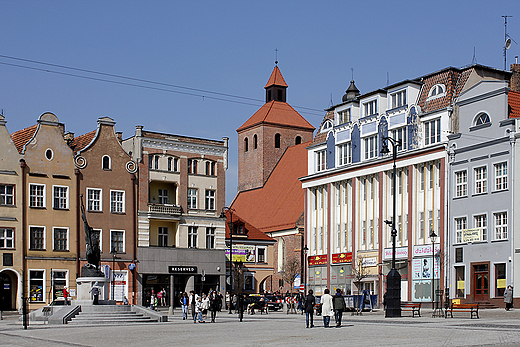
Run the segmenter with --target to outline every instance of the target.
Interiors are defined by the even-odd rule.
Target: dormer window
[[[475,120],[475,125],[481,125],[485,124],[490,123],[490,119],[488,115],[489,114],[483,113],[479,113],[481,114],[478,114]]]
[[[338,112],[338,125],[344,124],[350,122],[351,120],[351,110],[349,109],[348,109]]]
[[[391,107],[392,109],[401,107],[405,105],[406,105],[406,90],[404,90],[391,94],[391,103],[392,101]]]
[[[111,159],[108,155],[104,155],[102,159],[102,169],[105,170],[111,170]]]
[[[326,120],[321,129],[321,133],[322,132],[328,131],[329,128],[330,130],[333,126],[332,122],[330,120]]]
[[[438,98],[439,97],[444,96],[446,92],[446,88],[444,84],[435,84],[430,90],[428,95],[428,99]]]
[[[377,100],[374,100],[363,104],[364,112],[364,117],[369,116],[377,114],[378,110],[377,109]]]

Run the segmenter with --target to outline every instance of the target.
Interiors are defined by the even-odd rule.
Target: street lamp
[[[437,236],[433,230],[432,230],[430,234],[430,238],[432,243],[432,267],[430,271],[431,272],[432,284],[432,310],[434,310],[434,316],[435,314],[435,310],[434,306],[435,302],[435,248],[435,244],[436,238]]]
[[[113,245],[111,252],[109,253],[111,253],[113,257],[112,276],[112,300],[116,301],[115,300],[115,260],[120,258],[116,257],[117,251],[116,247],[114,246]]]
[[[223,207],[222,210],[220,217],[222,219],[226,222],[226,211],[229,212],[230,216],[230,220],[229,227],[230,225],[229,242],[230,246],[229,259],[230,279],[229,302],[229,314],[232,314],[232,303],[233,299],[232,295],[233,285],[233,273],[232,264],[233,242],[233,212],[235,212],[235,210],[229,207]],[[237,302],[238,304],[238,299]]]
[[[395,226],[396,216],[396,168],[397,148],[402,146],[402,142],[400,139],[396,140],[389,137],[384,137],[380,154],[389,154],[388,142],[392,143],[393,171],[392,181],[393,185],[392,189],[393,199],[393,214],[392,221],[385,221],[386,224],[391,225],[392,247],[392,267],[387,276],[387,294],[386,301],[387,303],[386,308],[385,317],[401,317],[401,277],[398,271],[395,267],[396,245],[396,239],[397,231]]]
[[[307,294],[307,284],[308,286],[306,274],[307,274],[307,257],[308,247],[305,245],[303,249],[304,257],[303,262],[304,260],[303,269],[303,281],[305,281],[304,284],[304,296],[308,295]]]

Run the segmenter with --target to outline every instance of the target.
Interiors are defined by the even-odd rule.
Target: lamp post
[[[307,270],[307,257],[308,247],[305,245],[303,249],[304,255],[304,260],[303,258],[304,263],[303,268],[303,281],[305,281],[304,284],[304,295],[306,298],[307,292],[307,276],[306,278]]]
[[[230,225],[229,240],[230,249],[229,256],[229,263],[230,279],[229,302],[229,314],[232,314],[232,304],[233,298],[232,294],[233,290],[233,273],[232,264],[233,242],[233,212],[235,212],[235,210],[231,208],[227,207],[223,207],[222,210],[220,217],[222,219],[226,222],[226,210],[230,215],[230,220],[229,227]],[[237,302],[238,304],[238,299]]]
[[[113,257],[112,276],[112,300],[116,301],[115,300],[115,262],[116,258],[117,250],[115,246],[113,246],[111,252],[109,253],[111,253]]]
[[[385,221],[386,224],[391,225],[392,247],[392,267],[387,276],[387,295],[386,300],[387,304],[386,308],[385,317],[401,317],[401,277],[398,271],[395,267],[396,245],[396,239],[397,231],[395,226],[396,218],[396,170],[397,148],[401,147],[402,143],[400,139],[396,140],[389,137],[383,137],[383,142],[380,154],[389,154],[388,142],[392,143],[393,171],[392,183],[393,185],[392,189],[393,199],[393,214],[392,221]]]
[[[434,247],[436,239],[437,236],[433,230],[432,230],[430,234],[430,236],[432,244],[432,266],[431,270],[432,286],[432,310],[434,310],[433,315],[435,315],[435,306],[434,308],[435,300],[435,247]]]

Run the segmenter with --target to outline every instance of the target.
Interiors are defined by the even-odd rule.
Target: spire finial
[[[275,52],[276,56],[275,65],[279,64],[278,63],[277,54],[278,54],[278,50],[276,47],[275,50],[276,54]]]
[[[351,68],[351,75],[352,77],[351,79],[353,82],[354,78],[353,74],[354,72],[354,68]]]

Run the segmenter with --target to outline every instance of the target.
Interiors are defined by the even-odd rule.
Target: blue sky
[[[280,69],[289,87],[287,101],[317,128],[324,114],[323,109],[340,102],[353,74],[358,89],[363,93],[394,83],[413,78],[451,66],[461,67],[472,63],[474,51],[479,64],[503,69],[504,19],[500,16],[508,14],[508,34],[520,44],[520,7],[516,1],[218,1],[14,1],[0,0],[0,106],[12,132],[34,124],[43,112],[54,112],[69,131],[78,135],[96,129],[98,118],[107,115],[117,121],[116,128],[126,138],[133,135],[136,125],[143,125],[148,130],[213,139],[230,138],[230,164],[227,174],[226,200],[229,204],[236,193],[237,179],[237,130],[264,102],[264,87],[274,66],[276,47]],[[160,85],[18,60],[23,59],[166,84]],[[508,53],[508,67],[520,53],[520,46],[514,43]]]

